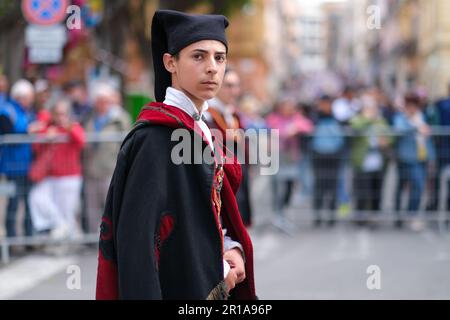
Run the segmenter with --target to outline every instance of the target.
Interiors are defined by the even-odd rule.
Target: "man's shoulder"
[[[137,121],[133,126],[129,134],[137,139],[152,139],[152,138],[156,139],[170,137],[174,129],[174,128],[161,124],[155,124],[148,121]]]
[[[125,152],[130,152],[136,151],[143,148],[147,149],[160,150],[161,152],[169,146],[170,144],[172,133],[174,129],[167,126],[157,124],[153,124],[147,121],[138,121],[133,127],[124,140],[122,144],[121,150]]]

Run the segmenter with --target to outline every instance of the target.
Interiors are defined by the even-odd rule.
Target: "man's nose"
[[[212,73],[214,74],[218,72],[218,68],[217,61],[216,61],[214,56],[211,57],[207,59],[207,64],[206,69],[207,73]]]

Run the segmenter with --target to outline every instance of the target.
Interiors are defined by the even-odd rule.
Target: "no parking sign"
[[[22,11],[26,20],[30,23],[40,25],[50,25],[62,22],[66,17],[66,12],[68,5],[68,0],[22,0]]]

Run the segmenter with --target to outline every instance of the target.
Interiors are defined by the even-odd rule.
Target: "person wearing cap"
[[[450,166],[450,134],[441,134],[435,136],[436,150],[436,168],[437,176],[441,177],[446,167]],[[447,97],[437,100],[435,104],[437,124],[439,126],[444,130],[448,130],[450,127],[450,81],[448,85]],[[448,211],[450,211],[450,192],[447,192],[446,199],[440,199],[441,190],[440,179],[436,179],[435,188],[436,197],[435,197],[432,209],[438,210],[439,203],[443,202],[445,205]],[[450,213],[448,213],[447,220],[447,226],[450,225]],[[447,181],[448,186],[446,190],[450,190],[450,181]]]
[[[135,125],[122,144],[108,194],[101,226],[96,299],[256,299],[253,271],[253,257],[251,240],[240,217],[235,195],[241,179],[241,169],[239,164],[222,155],[222,146],[216,146],[202,113],[208,108],[206,101],[214,97],[220,88],[225,70],[228,47],[225,32],[228,22],[223,15],[193,15],[167,10],[158,10],[152,19],[152,50],[155,78],[155,102],[143,107]],[[175,138],[179,134],[183,135],[183,145],[187,145],[187,160],[180,163],[174,153],[181,143]],[[202,159],[200,163],[192,161],[199,155]]]
[[[15,185],[16,192],[8,198],[5,221],[6,237],[17,237],[17,213],[20,201],[23,200],[25,209],[23,224],[24,236],[31,236],[33,233],[33,227],[29,208],[27,200],[31,185],[28,174],[32,159],[32,150],[30,143],[23,143],[19,144],[5,144],[0,147],[0,174],[5,175],[9,182]],[[20,79],[14,83],[11,89],[11,96],[8,102],[1,106],[0,111],[0,135],[7,134],[28,134],[29,126],[35,119],[35,115],[32,109],[35,96],[34,87],[30,82],[24,79]]]
[[[237,198],[238,206],[244,223],[248,228],[251,224],[251,209],[249,183],[248,146],[246,139],[239,131],[244,129],[241,122],[240,113],[238,109],[238,99],[240,95],[240,79],[238,74],[235,70],[228,68],[225,72],[223,83],[216,97],[208,101],[209,107],[206,115],[208,126],[219,130],[223,138],[228,144],[229,148],[233,150],[241,149],[239,151],[244,153],[242,159],[240,159],[242,168],[242,178],[240,187],[237,194]]]

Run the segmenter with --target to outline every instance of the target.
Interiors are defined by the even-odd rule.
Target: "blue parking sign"
[[[58,23],[62,21],[66,18],[66,12],[68,5],[68,0],[22,0],[22,11],[24,16],[28,22],[39,25],[50,25]]]

